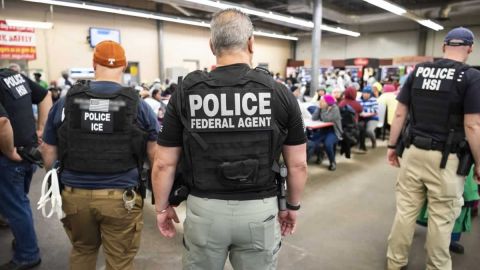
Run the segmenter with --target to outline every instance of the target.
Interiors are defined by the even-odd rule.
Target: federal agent
[[[235,269],[275,269],[281,242],[281,234],[286,235],[294,232],[301,193],[307,178],[306,161],[306,143],[300,109],[295,98],[283,85],[276,82],[266,71],[250,68],[254,41],[252,23],[246,14],[234,9],[227,9],[217,13],[212,17],[210,46],[217,61],[217,68],[211,72],[197,71],[187,75],[173,95],[166,112],[163,129],[158,138],[159,147],[153,169],[154,192],[157,199],[156,207],[158,228],[164,237],[173,237],[176,231],[172,221],[179,223],[175,211],[169,204],[168,197],[171,190],[178,161],[182,155],[183,174],[190,190],[187,202],[187,213],[184,225],[184,246],[183,269],[223,270],[227,256]],[[281,153],[289,170],[288,181],[287,209],[279,213],[277,204],[275,178]]]
[[[106,269],[133,269],[133,260],[139,248],[141,231],[143,226],[143,217],[142,213],[143,201],[139,191],[139,169],[142,165],[146,152],[151,160],[156,146],[155,142],[159,128],[154,114],[146,103],[140,99],[133,88],[121,86],[121,82],[126,65],[125,51],[119,44],[112,41],[103,41],[94,48],[93,65],[95,72],[95,81],[78,83],[70,89],[66,97],[59,100],[53,107],[48,119],[45,131],[43,152],[46,166],[50,168],[56,159],[60,161],[63,209],[66,215],[62,220],[66,232],[73,246],[70,256],[70,269],[95,269],[99,246],[103,245],[106,261]]]
[[[476,163],[476,176],[480,175],[478,167],[480,163],[480,124],[480,72],[464,64],[472,50],[474,39],[473,33],[468,29],[459,27],[450,31],[445,38],[443,47],[444,57],[436,62],[419,64],[410,75],[397,98],[399,102],[392,127],[387,156],[390,164],[399,167],[400,163],[394,148],[400,143],[399,136],[408,116],[409,122],[403,140],[407,148],[403,154],[402,164],[396,185],[397,211],[388,242],[388,269],[399,269],[408,264],[408,255],[414,232],[416,217],[427,199],[429,216],[426,245],[427,257],[427,269],[453,269],[449,252],[450,235],[463,203],[464,177],[459,169],[463,167],[469,168],[469,164],[463,164],[460,160],[468,160],[469,150],[465,140],[467,140]]]
[[[28,195],[30,184],[35,166],[21,156],[36,150],[38,143],[38,136],[42,135],[45,122],[52,104],[49,92],[25,76],[12,69],[0,69],[0,214],[7,219],[16,242],[13,258],[9,263],[0,266],[1,270],[14,269],[29,269],[41,263]],[[32,109],[32,104],[38,104],[39,116],[37,124],[35,121]]]

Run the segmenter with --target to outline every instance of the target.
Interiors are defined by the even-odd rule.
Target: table
[[[317,121],[308,119],[304,119],[304,122],[306,129],[317,129],[329,127],[333,126],[334,124],[333,122],[329,122]]]

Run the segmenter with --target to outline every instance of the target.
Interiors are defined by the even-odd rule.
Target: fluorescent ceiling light
[[[23,0],[25,1],[67,7],[89,10],[110,13],[129,16],[158,20],[190,25],[209,28],[210,24],[203,21],[198,21],[179,18],[172,17],[163,15],[132,10],[127,10],[118,8],[103,6],[93,5],[87,4],[83,2],[70,2],[54,0]],[[264,32],[260,31],[255,31],[254,35],[276,38],[281,39],[294,40],[298,40],[297,37],[273,33]]]
[[[414,20],[420,24],[427,27],[437,31],[444,29],[444,27],[443,26],[428,19],[420,18],[414,14],[407,12],[407,10],[401,7],[395,5],[387,1],[381,0],[362,0],[364,1],[381,8],[391,12],[398,15]]]
[[[321,25],[321,29],[326,31],[333,32],[340,34],[346,35],[354,37],[359,37],[360,35],[360,33],[344,29],[343,29],[339,27],[334,27],[325,25]]]
[[[256,9],[245,8],[245,7],[238,5],[233,5],[228,3],[224,3],[219,1],[201,0],[186,0],[186,1],[202,5],[220,9],[234,8],[242,11],[247,14],[256,16],[284,22],[304,27],[309,28],[313,28],[314,24],[313,22],[297,18],[290,16],[283,15]]]
[[[383,9],[398,15],[402,15],[408,12],[403,8],[386,1],[382,0],[364,0],[364,1]]]
[[[184,0],[186,1],[211,7],[221,9],[234,8],[240,10],[245,13],[251,15],[286,23],[303,27],[313,29],[314,25],[313,21],[308,21],[290,16],[254,9],[247,8],[239,5],[235,5],[223,2],[218,1],[204,0]],[[321,25],[321,29],[325,31],[335,32],[336,33],[356,37],[360,36],[360,33],[340,28],[341,27],[333,27],[325,25]]]
[[[258,36],[262,36],[275,38],[280,39],[292,40],[297,41],[298,39],[297,37],[285,35],[278,34],[274,33],[270,33],[261,31],[254,31],[254,35]]]
[[[17,27],[30,28],[46,29],[50,29],[53,27],[53,23],[49,22],[30,21],[18,20],[6,19],[6,24],[9,26]]]
[[[443,26],[432,21],[428,19],[420,19],[422,20],[417,20],[418,23],[423,25],[436,31],[443,30],[444,28]]]

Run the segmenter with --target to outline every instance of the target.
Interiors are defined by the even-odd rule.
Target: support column
[[[310,92],[310,96],[314,96],[317,89],[319,80],[318,80],[320,64],[320,56],[321,36],[322,12],[322,0],[314,0],[314,17],[313,15],[314,28],[312,32],[312,54],[311,65],[312,69],[311,76]]]
[[[158,58],[159,68],[159,77],[163,84],[164,83],[166,78],[165,74],[164,57],[164,35],[163,22],[158,20],[157,21],[157,26],[158,46],[158,54],[159,60]]]

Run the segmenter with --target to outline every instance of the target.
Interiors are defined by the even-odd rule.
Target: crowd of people
[[[329,161],[328,170],[335,171],[337,166],[335,158],[336,148],[341,148],[340,153],[345,153],[349,159],[352,147],[357,146],[359,154],[368,151],[366,146],[367,138],[371,143],[371,147],[375,149],[377,138],[386,131],[392,122],[397,103],[396,96],[401,87],[396,80],[390,78],[379,83],[373,76],[364,82],[363,88],[353,79],[349,72],[343,70],[327,71],[321,75],[320,85],[311,98],[308,84],[302,83],[303,79],[296,75],[291,74],[283,80],[278,72],[273,78],[284,85],[296,96],[302,110],[303,118],[307,120],[316,120],[333,123],[332,126],[315,129],[307,128],[308,142],[307,159],[309,160],[316,155],[317,164],[321,162],[325,153]]]

